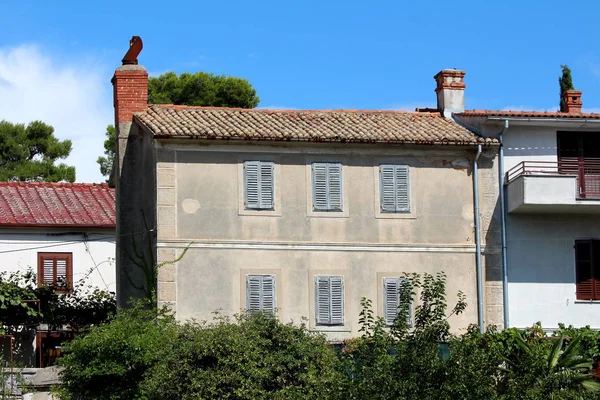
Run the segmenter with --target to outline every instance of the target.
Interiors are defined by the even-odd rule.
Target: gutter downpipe
[[[478,323],[480,332],[484,333],[485,329],[484,322],[483,283],[481,256],[481,242],[480,225],[479,194],[478,171],[478,160],[482,152],[482,146],[478,145],[473,164],[474,201],[476,248],[476,265],[477,285],[478,307]]]
[[[501,211],[501,235],[502,257],[502,274],[503,296],[503,305],[504,327],[505,329],[509,328],[508,292],[508,280],[507,257],[506,210],[505,199],[506,185],[505,187],[504,155],[503,134],[509,127],[509,119],[504,120],[504,127],[499,135],[500,144],[499,155],[499,191]]]

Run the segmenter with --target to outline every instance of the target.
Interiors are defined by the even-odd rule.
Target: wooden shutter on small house
[[[275,275],[247,275],[246,302],[246,308],[250,313],[261,312],[274,313],[276,306],[275,281]]]
[[[72,253],[38,253],[38,285],[53,285],[57,286],[66,285],[66,289],[68,290],[72,288],[73,279],[72,262]]]
[[[600,300],[600,240],[577,240],[575,243],[576,269],[576,298],[580,300]]]
[[[274,162],[250,161],[244,162],[244,205],[246,209],[273,209],[274,205]]]

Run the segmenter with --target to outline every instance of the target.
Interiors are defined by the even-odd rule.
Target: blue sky
[[[584,109],[600,112],[600,48],[597,25],[600,3],[592,0],[567,2],[552,0],[542,2],[531,0],[494,2],[472,1],[384,1],[372,2],[346,0],[264,1],[146,1],[20,1],[0,2],[3,23],[0,32],[0,118],[20,123],[39,118],[55,126],[57,136],[74,140],[73,154],[68,161],[78,167],[78,181],[102,181],[95,160],[101,153],[105,125],[112,122],[111,76],[127,49],[129,37],[140,35],[145,43],[139,61],[153,75],[172,70],[178,72],[204,71],[247,78],[256,89],[261,99],[260,107],[314,109],[413,109],[417,106],[435,106],[433,74],[444,68],[458,68],[466,71],[466,108],[550,110],[557,106],[559,64],[567,64],[572,68],[575,87],[583,91]]]

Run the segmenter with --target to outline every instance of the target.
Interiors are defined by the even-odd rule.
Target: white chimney
[[[437,84],[435,91],[437,95],[437,109],[447,118],[451,118],[451,113],[456,113],[463,112],[465,108],[464,95],[465,85],[464,80],[465,72],[457,69],[444,69],[435,75],[434,78]]]

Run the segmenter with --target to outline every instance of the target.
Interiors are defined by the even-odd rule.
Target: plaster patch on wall
[[[197,200],[193,199],[186,199],[182,201],[181,205],[184,212],[188,214],[195,214],[200,207],[200,203]]]

